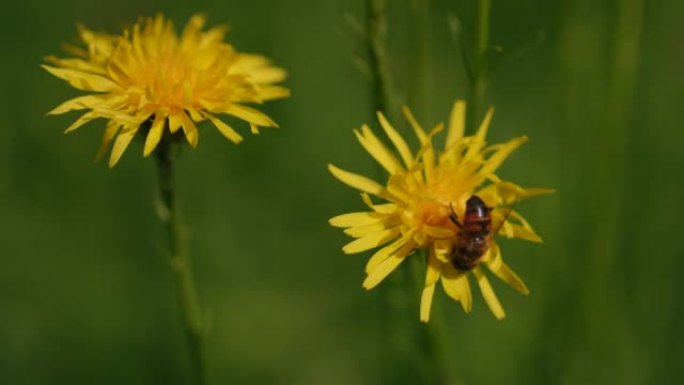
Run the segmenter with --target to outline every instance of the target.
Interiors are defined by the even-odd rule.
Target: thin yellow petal
[[[117,136],[113,146],[109,161],[109,167],[111,168],[115,166],[118,162],[126,149],[134,137],[137,132],[138,127],[133,128],[124,128]]]
[[[83,125],[84,124],[97,118],[100,117],[100,114],[94,111],[89,111],[81,116],[64,131],[65,134],[72,132]]]
[[[409,242],[411,238],[411,234],[407,234],[396,240],[390,244],[380,249],[371,256],[366,265],[365,270],[367,274],[376,269],[378,265],[388,258],[393,254],[400,248],[404,246]]]
[[[438,239],[433,242],[433,247],[437,260],[443,263],[450,263],[450,254],[452,250],[452,243],[451,239]]]
[[[43,68],[53,75],[66,81],[75,88],[86,91],[105,92],[110,92],[120,88],[116,83],[102,76],[93,74],[71,69],[51,67],[52,66],[42,65]]]
[[[500,149],[486,160],[485,164],[480,171],[482,174],[486,175],[492,173],[494,173],[507,157],[516,149],[527,141],[528,139],[525,135],[511,140],[506,143],[502,145],[501,149]]]
[[[429,322],[434,293],[436,284],[432,283],[431,285],[428,285],[423,288],[421,296],[420,309],[420,321],[425,323]]]
[[[422,144],[421,148],[418,152],[416,158],[422,158],[423,162],[422,163],[425,175],[427,180],[431,180],[432,179],[436,163],[436,158],[432,141],[432,137],[443,130],[444,125],[440,123],[435,126],[425,138],[426,139],[421,139]]]
[[[464,160],[472,160],[481,150],[484,147],[486,135],[493,116],[494,110],[493,108],[489,108],[474,137],[464,157]]]
[[[503,262],[500,251],[497,245],[493,245],[492,250],[493,256],[491,261],[486,262],[487,267],[499,278],[506,283],[511,286],[517,291],[524,295],[529,295],[529,290],[522,279],[511,269]]]
[[[357,174],[340,169],[329,163],[328,169],[337,179],[351,187],[359,190],[365,192],[384,198],[388,197],[388,194],[384,187],[372,180]]]
[[[168,116],[169,122],[169,129],[171,133],[176,133],[182,126],[182,120],[180,115],[181,111],[180,113],[175,113]]]
[[[378,204],[374,204],[367,192],[363,192],[359,195],[361,195],[362,200],[368,207],[376,212],[375,213],[388,215],[393,214],[397,212],[398,206],[392,203]]]
[[[524,188],[514,183],[506,181],[500,181],[496,183],[493,183],[478,191],[478,196],[486,195],[489,199],[488,201],[496,205],[501,205],[512,204],[522,199],[546,194],[555,193],[555,189],[539,188]]]
[[[386,223],[382,221],[377,221],[379,222],[364,225],[351,227],[344,230],[344,233],[352,237],[357,238],[363,237],[367,235],[381,231],[395,224],[393,223]]]
[[[371,156],[391,174],[401,173],[404,170],[396,158],[372,132],[367,125],[363,125],[360,132],[355,130],[354,132],[361,145],[362,145]]]
[[[510,236],[507,238],[517,238],[537,243],[541,243],[543,242],[542,238],[538,235],[532,230],[519,225],[514,224],[506,223],[506,225],[510,230]]]
[[[437,256],[436,250],[434,248],[430,248],[427,263],[426,275],[425,280],[425,285],[431,285],[436,283],[439,279],[441,275],[442,263]]]
[[[428,135],[422,127],[418,122],[415,117],[411,111],[406,105],[402,106],[402,111],[405,117],[409,122],[413,129],[421,144],[425,144],[428,139]]]
[[[425,231],[425,233],[431,237],[439,239],[448,238],[453,238],[456,234],[452,229],[436,226],[431,226],[425,225],[421,228]]]
[[[406,167],[411,167],[413,163],[413,158],[410,150],[407,144],[400,134],[396,131],[386,118],[383,113],[378,111],[377,114],[380,123],[382,127],[386,134],[392,142],[399,153]]]
[[[165,123],[166,120],[164,116],[160,114],[157,114],[153,123],[147,135],[144,146],[143,153],[144,157],[149,156],[156,147],[162,137]]]
[[[191,147],[196,148],[198,143],[199,135],[197,128],[192,120],[188,116],[185,112],[181,112],[180,116],[182,123],[183,130],[186,138]]]
[[[85,95],[68,100],[58,106],[52,110],[48,112],[49,115],[53,115],[62,114],[71,111],[76,110],[80,110],[92,107],[103,102],[103,95]]]
[[[488,306],[496,318],[500,320],[505,317],[505,312],[487,278],[484,274],[479,267],[475,267],[473,271],[484,298]]]
[[[50,63],[58,67],[67,68],[80,71],[94,73],[102,75],[106,75],[107,71],[101,65],[85,60],[77,58],[60,58],[52,55],[46,57],[45,60]]]
[[[224,108],[223,112],[230,115],[235,116],[250,123],[263,127],[279,127],[273,120],[263,113],[255,109],[241,105],[236,104],[232,104]]]
[[[447,135],[445,148],[448,149],[455,145],[459,140],[463,138],[465,127],[465,108],[466,106],[464,100],[456,100],[453,106],[451,113]]]
[[[406,258],[406,256],[412,251],[412,245],[409,243],[403,247],[390,257],[386,259],[373,270],[369,274],[364,281],[362,285],[365,289],[369,290],[375,287],[400,265]]]
[[[392,228],[369,234],[361,238],[359,238],[349,243],[343,247],[343,252],[347,254],[353,254],[362,252],[382,245],[390,241],[398,236],[400,232],[398,227]]]
[[[234,129],[216,117],[208,113],[204,113],[210,120],[225,137],[236,144],[241,142],[243,139],[241,135],[237,133]]]
[[[445,264],[444,269],[442,273],[441,280],[445,292],[453,299],[460,302],[465,312],[470,312],[472,308],[472,297],[470,287],[467,278],[467,273],[459,272],[452,266],[449,264]]]
[[[95,158],[95,161],[99,161],[104,155],[109,145],[114,138],[118,132],[121,126],[121,124],[115,121],[110,120],[107,125],[103,134],[101,144]]]
[[[348,227],[361,226],[370,224],[375,223],[381,220],[384,216],[378,214],[374,212],[355,212],[339,215],[334,217],[329,220],[329,224],[335,227],[345,228]]]
[[[277,99],[286,98],[291,96],[290,90],[284,87],[280,86],[269,86],[265,87],[260,87],[258,90],[258,98],[263,101],[268,101]]]

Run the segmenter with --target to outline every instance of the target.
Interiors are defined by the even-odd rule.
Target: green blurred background
[[[75,22],[82,21],[96,30],[115,32],[139,16],[165,12],[181,26],[196,10],[208,13],[211,23],[231,23],[230,41],[243,51],[262,52],[290,71],[291,99],[269,103],[265,108],[282,126],[234,146],[209,127],[203,125],[199,148],[182,156],[179,177],[182,206],[192,231],[191,250],[197,281],[212,324],[207,349],[211,383],[326,384],[426,383],[420,343],[411,337],[424,331],[415,308],[420,293],[410,291],[398,300],[393,280],[368,293],[360,288],[366,256],[344,256],[340,249],[347,239],[326,223],[332,215],[363,208],[356,192],[335,181],[324,168],[327,162],[374,176],[378,170],[353,137],[351,129],[370,120],[369,80],[353,58],[362,46],[348,20],[363,22],[364,4],[360,1],[113,1],[109,2],[24,0],[3,2],[1,23],[0,160],[0,384],[187,384],[190,376],[171,274],[160,252],[164,235],[152,209],[157,186],[153,161],[141,159],[142,144],[134,143],[114,170],[92,161],[105,123],[91,123],[70,136],[61,133],[76,116],[47,117],[46,111],[78,93],[39,68],[45,54],[59,54],[62,42],[76,41]],[[512,156],[499,175],[525,185],[557,188],[557,194],[522,203],[519,207],[546,241],[543,245],[504,241],[504,255],[533,291],[526,299],[498,281],[493,284],[509,314],[504,322],[495,321],[478,295],[470,316],[438,290],[435,307],[447,331],[440,337],[452,375],[461,384],[647,384],[683,383],[684,321],[684,247],[680,242],[684,205],[682,117],[684,50],[684,1],[494,0],[492,7],[492,77],[486,100],[497,107],[490,138],[495,142],[526,133],[532,140]],[[447,17],[459,17],[467,43],[471,41],[476,10],[473,1],[429,1],[427,19],[415,18],[412,9],[423,1],[390,1],[389,40],[398,102],[411,102],[420,120],[428,124],[446,120],[454,98],[469,96],[462,63]],[[417,55],[421,35],[426,37],[424,60]],[[383,309],[387,299],[394,301],[389,314]]]

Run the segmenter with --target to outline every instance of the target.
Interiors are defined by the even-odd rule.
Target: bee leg
[[[449,219],[459,228],[463,227],[462,226],[458,220],[458,218],[453,208],[452,204],[450,204],[450,208],[451,212],[449,215]]]

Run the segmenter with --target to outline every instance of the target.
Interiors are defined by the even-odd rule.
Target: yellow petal
[[[384,187],[372,180],[357,174],[340,169],[330,163],[328,166],[329,171],[340,181],[354,188],[383,198],[388,197],[388,194]]]
[[[396,213],[398,208],[396,204],[391,203],[379,204],[375,204],[371,201],[370,196],[365,192],[360,193],[362,200],[367,206],[379,214],[383,214],[388,215]]]
[[[375,287],[383,280],[403,262],[411,251],[413,246],[410,243],[405,245],[393,255],[382,262],[373,270],[369,274],[364,281],[362,285],[365,289],[369,290]]]
[[[514,224],[507,223],[507,225],[510,229],[511,232],[509,238],[517,238],[537,243],[541,243],[543,242],[542,238],[533,231],[522,226]]]
[[[363,237],[372,233],[375,233],[384,229],[391,226],[395,225],[395,223],[386,223],[382,221],[377,221],[379,222],[364,225],[351,227],[345,230],[344,229],[344,233],[352,237],[357,238]]]
[[[449,149],[454,145],[461,139],[463,138],[465,126],[465,102],[462,100],[456,100],[453,106],[449,122],[449,126],[447,134],[445,149]]]
[[[530,197],[541,195],[556,193],[556,189],[542,188],[524,188],[525,192],[524,196],[525,198]]]
[[[256,68],[248,72],[251,81],[260,84],[279,83],[287,78],[287,71],[281,68],[269,66],[269,67]]]
[[[390,244],[380,249],[376,252],[371,257],[368,261],[365,268],[365,272],[368,274],[377,268],[377,266],[393,254],[400,248],[406,245],[410,240],[412,234],[407,234],[396,240]]]
[[[502,146],[497,152],[492,155],[486,160],[484,165],[480,171],[481,174],[486,175],[492,173],[494,173],[507,157],[516,149],[527,141],[528,139],[525,135],[511,140],[504,144]]]
[[[425,286],[422,291],[421,297],[420,308],[420,321],[425,323],[429,322],[433,298],[436,284],[435,283]]]
[[[224,108],[223,112],[230,115],[235,116],[250,123],[252,123],[258,126],[267,127],[278,127],[278,125],[265,114],[255,109],[241,105],[236,104],[232,104]]]
[[[392,154],[372,132],[367,125],[363,125],[360,132],[355,130],[354,132],[361,145],[362,145],[371,156],[391,174],[397,174],[404,170],[396,158]]]
[[[386,134],[392,142],[399,153],[407,168],[412,166],[413,160],[411,152],[406,142],[401,136],[392,126],[387,120],[382,112],[376,112],[381,125]]]
[[[144,157],[149,156],[156,147],[162,137],[165,123],[166,120],[164,116],[160,114],[157,114],[153,123],[147,135],[144,146],[143,153]]]
[[[422,158],[425,175],[427,180],[431,180],[433,177],[433,171],[435,167],[436,158],[432,141],[432,137],[443,130],[444,125],[440,123],[433,128],[428,135],[426,135],[424,139],[421,139],[422,145],[418,152],[417,157]]]
[[[451,298],[457,301],[460,301],[465,312],[470,312],[472,308],[472,297],[470,287],[467,278],[467,273],[459,272],[449,264],[445,264],[441,281],[445,291]]]
[[[430,252],[428,256],[426,273],[425,284],[426,286],[435,284],[439,280],[441,273],[442,263],[437,256],[436,250],[434,248],[430,248]]]
[[[348,227],[361,226],[370,224],[375,223],[382,220],[383,216],[378,214],[374,212],[355,212],[339,215],[334,217],[329,220],[329,224],[335,227],[345,228]]]
[[[219,119],[208,113],[204,113],[210,120],[225,137],[236,144],[241,142],[243,140],[242,136],[237,133],[234,129]]]
[[[457,234],[451,229],[443,227],[423,225],[422,229],[424,230],[426,234],[432,237],[437,239],[452,238]]]
[[[42,65],[43,68],[53,75],[66,81],[74,87],[78,89],[86,91],[105,92],[110,92],[119,89],[118,85],[112,81],[102,76],[93,74],[71,69],[57,68],[45,65]]]
[[[109,145],[114,138],[118,132],[121,126],[121,124],[115,121],[110,120],[107,125],[103,134],[101,144],[95,158],[96,161],[99,161],[104,155]]]
[[[280,86],[269,86],[265,87],[260,87],[258,90],[258,98],[263,101],[268,101],[277,99],[286,98],[291,96],[290,90],[284,87]]]
[[[421,144],[425,144],[427,142],[428,138],[427,134],[420,124],[418,122],[408,107],[404,105],[402,107],[402,111],[405,117],[409,122],[413,129]]]
[[[191,147],[196,148],[198,143],[198,138],[199,136],[197,128],[192,120],[188,116],[185,112],[181,112],[180,116],[182,123],[182,127],[185,134],[187,140]]]
[[[169,122],[169,129],[171,133],[175,133],[181,128],[182,124],[182,120],[180,114],[184,112],[181,111],[180,113],[177,112],[168,116]]]
[[[529,290],[521,278],[503,262],[500,251],[497,245],[493,245],[492,250],[493,256],[491,261],[486,262],[487,267],[499,278],[506,283],[511,286],[517,291],[524,295],[529,295]]]
[[[200,122],[204,120],[205,119],[203,114],[198,111],[197,109],[186,107],[185,110],[191,119],[195,122]]]
[[[452,250],[452,239],[437,239],[433,244],[433,249],[434,249],[437,260],[443,263],[450,263],[450,254]]]
[[[352,254],[362,252],[382,245],[397,237],[400,232],[398,227],[392,228],[369,234],[361,238],[359,238],[349,243],[343,247],[343,251],[347,254]]]
[[[101,116],[100,115],[100,114],[94,111],[89,111],[81,116],[64,131],[65,134],[72,132],[84,124]]]
[[[473,271],[484,298],[488,306],[496,318],[500,320],[505,317],[505,312],[498,299],[487,278],[484,274],[479,267],[475,267]]]
[[[129,127],[121,130],[121,131],[117,136],[113,146],[109,161],[109,167],[111,168],[115,166],[118,162],[123,154],[125,150],[128,146],[137,132],[138,127],[131,128]]]
[[[494,110],[493,108],[489,108],[474,137],[464,157],[464,161],[472,160],[481,150],[484,146],[487,133],[489,126],[493,116]]]
[[[67,68],[80,71],[94,73],[102,75],[106,75],[106,69],[99,64],[96,64],[90,61],[85,60],[76,58],[69,58],[67,59],[54,56],[49,56],[44,59],[48,62],[58,67]]]
[[[88,108],[92,108],[94,106],[103,102],[103,95],[85,95],[68,100],[58,106],[52,110],[47,113],[50,115],[55,115],[65,113],[74,110],[79,110]]]
[[[542,243],[542,240],[540,236],[536,234],[528,222],[517,211],[510,210],[510,215],[506,214],[499,214],[500,209],[496,208],[493,214],[494,218],[500,217],[502,215],[508,219],[502,228],[505,236],[509,238],[518,238],[538,243]],[[519,224],[512,223],[514,220],[519,222]]]

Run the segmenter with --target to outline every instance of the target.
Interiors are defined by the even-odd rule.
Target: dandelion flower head
[[[270,61],[261,55],[241,53],[223,40],[228,28],[223,25],[204,30],[205,17],[201,15],[192,16],[180,35],[175,34],[173,23],[162,15],[151,18],[143,18],[117,36],[95,32],[83,26],[78,26],[82,46],[66,45],[64,50],[73,56],[66,58],[50,56],[45,59],[51,65],[42,65],[49,73],[66,81],[75,88],[90,93],[64,102],[48,114],[60,114],[75,110],[87,111],[65,130],[70,133],[89,121],[99,118],[108,119],[99,153],[103,155],[113,142],[109,165],[114,166],[137,133],[141,132],[145,139],[143,154],[147,156],[154,151],[163,135],[184,138],[194,148],[198,145],[199,133],[195,123],[208,120],[229,140],[238,143],[243,139],[240,134],[216,115],[223,114],[231,115],[248,123],[252,133],[258,133],[259,127],[277,127],[276,123],[265,114],[244,104],[260,104],[266,101],[289,96],[289,90],[276,84],[286,78],[286,71],[272,65]]]
[[[419,141],[420,147],[416,154],[412,153],[407,143],[382,113],[378,113],[379,122],[394,149],[390,150],[366,125],[354,132],[362,147],[390,174],[385,185],[329,164],[329,171],[342,182],[360,191],[368,210],[339,215],[330,220],[331,225],[345,229],[345,233],[355,239],[343,247],[344,253],[351,254],[377,249],[367,262],[363,287],[373,289],[390,274],[409,256],[423,254],[414,252],[419,249],[426,250],[426,273],[420,308],[420,320],[428,323],[435,287],[440,281],[448,296],[459,302],[467,313],[473,308],[470,281],[474,278],[489,308],[498,319],[505,318],[505,313],[482,266],[525,296],[529,291],[522,279],[503,261],[500,249],[494,238],[474,268],[461,270],[453,260],[453,253],[462,235],[452,217],[464,218],[467,200],[475,194],[489,207],[494,231],[508,238],[518,238],[539,243],[542,239],[534,232],[530,225],[513,207],[521,199],[552,191],[547,189],[523,188],[511,182],[501,180],[496,174],[497,169],[512,152],[528,140],[523,135],[503,143],[487,145],[485,141],[494,110],[490,109],[474,135],[464,137],[465,105],[464,101],[456,101],[453,107],[443,150],[439,151],[433,142],[436,135],[445,129],[441,123],[428,132],[416,120],[408,108],[404,108],[404,113]],[[379,198],[383,202],[374,202],[371,196]]]

